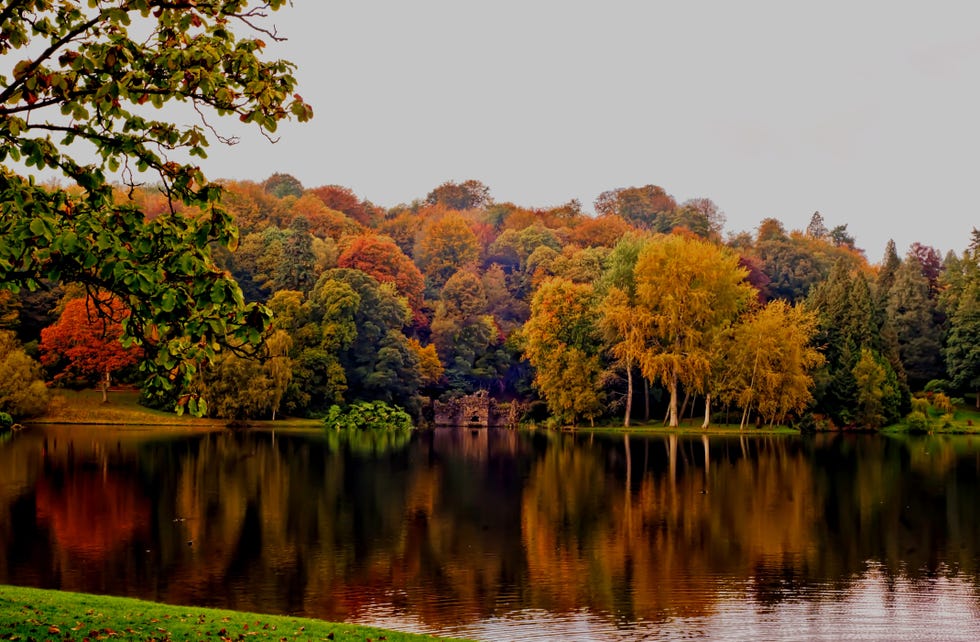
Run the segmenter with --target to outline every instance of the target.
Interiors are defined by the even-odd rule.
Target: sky
[[[314,121],[281,127],[275,146],[253,131],[231,150],[214,147],[204,168],[210,177],[262,180],[273,172],[290,173],[308,187],[343,184],[371,202],[388,207],[422,197],[445,180],[477,179],[488,185],[495,200],[542,208],[578,199],[589,212],[598,193],[619,187],[657,184],[680,201],[710,197],[727,216],[726,231],[753,231],[764,217],[778,218],[789,229],[804,229],[814,211],[820,211],[829,227],[844,224],[872,261],[879,261],[888,238],[894,239],[901,255],[915,240],[945,252],[966,249],[973,226],[980,227],[976,190],[980,175],[980,2],[895,3],[878,1],[801,3],[780,1],[698,2],[559,2],[555,0],[442,0],[330,2],[322,0],[296,0],[272,19],[287,41],[271,51],[298,64],[299,93],[314,107]]]

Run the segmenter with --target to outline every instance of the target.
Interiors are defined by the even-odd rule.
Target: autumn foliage
[[[128,315],[128,310],[115,296],[102,299],[79,298],[68,301],[58,322],[42,331],[40,347],[42,364],[49,365],[59,364],[61,368],[54,380],[76,379],[92,383],[101,382],[105,402],[112,374],[136,363],[142,354],[138,347],[124,347],[121,341],[123,334],[122,322]]]

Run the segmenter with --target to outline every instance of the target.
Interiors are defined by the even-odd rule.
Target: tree
[[[923,277],[927,280],[929,287],[929,297],[933,299],[937,297],[939,289],[938,284],[942,271],[942,258],[937,250],[933,247],[924,245],[918,242],[914,242],[910,247],[909,252],[909,258],[915,260],[920,270]]]
[[[524,355],[534,369],[534,386],[544,397],[550,412],[559,421],[574,424],[583,417],[592,421],[601,414],[603,397],[598,388],[598,379],[601,369],[592,287],[586,284],[576,284],[561,278],[554,278],[545,281],[535,293],[531,305],[531,317],[522,329]]]
[[[262,183],[263,190],[279,199],[281,199],[287,196],[299,197],[303,194],[304,189],[300,181],[291,175],[283,173],[274,173]]]
[[[375,225],[383,218],[384,212],[357,197],[350,188],[336,185],[328,185],[308,190],[317,197],[330,209],[342,212],[362,225],[370,227]]]
[[[614,214],[637,226],[660,232],[669,232],[672,227],[669,215],[678,207],[676,201],[661,187],[652,184],[639,187],[618,188],[601,193],[595,200],[594,204],[597,214],[602,215]]]
[[[806,229],[806,235],[809,237],[820,240],[826,239],[830,233],[825,224],[824,219],[820,212],[816,211],[811,217],[810,221]]]
[[[661,379],[670,394],[669,417],[671,427],[678,426],[678,389],[682,384],[693,390],[704,391],[712,366],[710,355],[715,335],[731,323],[755,296],[755,290],[743,280],[747,272],[738,266],[738,256],[727,249],[701,240],[672,235],[659,238],[644,245],[639,254],[636,266],[637,307],[652,333],[640,358],[640,366],[645,377],[651,380]]]
[[[424,288],[424,277],[412,261],[390,238],[372,234],[366,234],[351,239],[337,260],[338,267],[358,269],[370,275],[382,283],[393,283],[400,294],[406,298],[413,311],[417,325],[422,325],[425,320],[421,312]]]
[[[55,376],[55,380],[76,377],[89,382],[100,381],[103,404],[108,402],[108,391],[113,373],[135,364],[141,356],[141,349],[132,346],[126,347],[122,340],[124,334],[123,323],[129,312],[115,296],[104,297],[96,296],[70,300],[56,324],[42,330],[40,347],[42,364],[60,366],[60,372]]]
[[[411,322],[411,311],[403,297],[399,297],[392,283],[382,284],[360,270],[338,268],[324,273],[314,290],[312,300],[319,301],[320,293],[349,290],[357,295],[357,306],[352,308],[347,305],[349,298],[344,296],[345,311],[343,327],[335,329],[324,327],[323,337],[326,341],[332,336],[343,335],[345,341],[336,353],[344,372],[347,388],[345,395],[346,400],[378,400],[396,404],[414,411],[418,410],[417,394],[421,381],[419,356],[401,330]]]
[[[0,412],[5,412],[16,418],[33,416],[42,413],[46,407],[49,394],[42,377],[41,366],[24,352],[12,331],[0,330],[0,374]]]
[[[862,348],[859,358],[853,369],[853,375],[856,385],[855,405],[856,403],[855,419],[858,425],[870,428],[878,428],[898,418],[898,405],[899,391],[893,378],[889,376],[889,368],[879,355],[867,348]]]
[[[432,190],[426,197],[426,202],[431,205],[441,204],[450,209],[459,211],[482,208],[492,203],[488,187],[479,181],[471,179],[458,184],[452,181],[448,181]]]
[[[468,393],[478,387],[485,388],[496,382],[505,368],[500,350],[503,339],[491,316],[487,315],[487,298],[480,276],[473,271],[461,270],[452,276],[441,291],[432,325],[432,340],[445,367],[445,375],[451,387]]]
[[[625,401],[624,427],[630,427],[634,389],[633,376],[653,329],[644,326],[650,319],[639,313],[636,307],[636,276],[635,269],[639,254],[648,238],[633,234],[627,234],[620,239],[607,259],[607,269],[598,283],[598,288],[604,295],[599,307],[600,315],[598,325],[607,348],[627,377],[627,386]]]
[[[262,59],[263,38],[276,38],[274,30],[263,25],[264,9],[278,10],[286,1],[215,0],[163,3],[146,0],[103,0],[87,3],[16,0],[0,8],[0,55],[13,66],[0,80],[0,161],[20,161],[39,170],[54,171],[67,181],[63,186],[42,186],[4,165],[0,170],[0,286],[35,289],[41,280],[77,282],[114,294],[133,311],[124,330],[146,346],[147,387],[158,392],[192,381],[195,362],[212,357],[221,343],[256,344],[268,322],[267,310],[245,305],[235,282],[214,265],[207,247],[212,243],[234,246],[237,236],[230,214],[220,205],[221,186],[207,181],[190,157],[205,157],[213,130],[212,116],[233,115],[271,135],[280,120],[293,116],[304,122],[313,111],[296,94],[291,62]],[[119,171],[129,187],[150,180],[159,183],[171,206],[165,214],[148,220],[133,200],[119,201],[109,179]],[[174,102],[188,103],[202,116],[202,123],[182,126],[157,117],[143,105],[159,108]],[[79,162],[79,153],[95,162]]]
[[[743,427],[750,412],[755,410],[764,422],[784,422],[788,416],[801,413],[813,400],[812,391],[814,383],[811,374],[813,370],[823,364],[824,358],[812,344],[817,331],[817,316],[800,305],[792,306],[782,300],[774,300],[762,308],[746,316],[725,333],[717,378],[720,398],[743,408]]]
[[[900,358],[904,370],[913,389],[920,389],[930,380],[944,378],[945,374],[941,355],[942,336],[940,327],[936,322],[936,301],[930,297],[930,284],[920,269],[918,262],[910,256],[895,272],[893,284],[889,291],[885,309],[887,322],[894,329]]]
[[[890,359],[882,359],[889,348],[886,342],[887,336],[877,324],[880,315],[876,313],[869,285],[862,272],[852,270],[846,261],[840,259],[833,267],[827,280],[814,288],[807,302],[808,307],[818,315],[819,327],[816,341],[823,349],[827,361],[818,377],[818,386],[815,396],[817,409],[829,415],[842,426],[853,423],[857,404],[858,386],[854,371],[863,349],[872,350],[876,360],[885,370],[886,379],[893,382],[899,395],[898,406],[904,406],[908,395],[900,360],[893,364]]]
[[[942,303],[949,320],[944,352],[948,372],[954,385],[959,390],[973,390],[976,395],[976,407],[980,410],[980,233],[974,228],[974,239],[969,249],[957,260],[946,259],[947,268],[943,276],[945,287],[942,293]]]
[[[699,213],[707,223],[709,231],[709,237],[713,239],[720,239],[726,220],[726,216],[710,198],[703,197],[699,197],[688,200],[681,204],[681,208],[691,209]]]
[[[317,278],[315,271],[316,258],[313,249],[313,238],[309,232],[310,226],[308,220],[304,217],[300,216],[293,219],[288,233],[283,244],[280,262],[274,267],[273,276],[274,290],[288,290],[307,291],[311,289]]]
[[[239,421],[262,418],[275,419],[292,376],[292,363],[287,354],[292,343],[288,334],[282,330],[277,330],[264,342],[267,352],[262,359],[239,357],[230,352],[223,353],[210,366],[203,369],[202,376],[204,391],[203,397],[208,400],[208,411],[213,416]]]
[[[450,277],[461,268],[475,265],[479,257],[479,245],[476,237],[463,217],[456,213],[450,213],[426,225],[417,243],[415,254],[417,262],[433,288],[441,288]]]

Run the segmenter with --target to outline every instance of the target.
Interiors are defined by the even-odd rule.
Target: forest
[[[206,291],[215,304],[238,299],[271,320],[249,329],[258,336],[219,344],[207,338],[214,358],[198,358],[187,377],[171,376],[169,384],[147,389],[143,403],[158,408],[186,407],[196,413],[235,420],[316,417],[363,400],[404,408],[419,423],[431,418],[431,403],[485,390],[495,399],[524,403],[526,419],[553,426],[659,420],[675,427],[685,415],[725,423],[874,428],[925,417],[917,396],[948,412],[969,396],[980,406],[980,233],[976,229],[960,255],[916,243],[902,252],[889,241],[880,264],[871,264],[842,223],[833,227],[816,211],[805,230],[787,230],[778,219],[763,219],[753,232],[726,232],[722,211],[707,197],[679,203],[662,187],[650,185],[611,189],[596,197],[593,216],[574,200],[556,207],[534,208],[493,200],[489,187],[476,180],[444,183],[411,203],[383,209],[342,186],[305,187],[291,175],[275,174],[262,182],[221,181],[221,202],[239,232],[228,245],[212,241],[204,255],[232,284]],[[138,368],[167,326],[159,321],[142,332],[150,341],[126,339],[130,302],[96,287],[40,281],[37,288],[0,291],[0,410],[20,419],[43,413],[50,386],[80,387],[140,384],[146,375]],[[171,200],[160,186],[114,187],[113,199],[142,214],[146,225],[175,212],[193,221],[207,215]],[[169,292],[159,303],[164,313],[179,317],[188,304]]]

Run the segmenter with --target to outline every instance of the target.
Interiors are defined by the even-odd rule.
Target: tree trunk
[[[705,414],[702,429],[707,429],[710,423],[711,401],[711,397],[710,393],[707,393],[705,399]]]
[[[686,385],[685,396],[682,401],[678,415],[678,420],[683,418],[687,409],[688,402],[690,399],[691,394],[689,388],[688,390]]]
[[[107,369],[105,372],[105,377],[102,383],[102,403],[108,403],[107,395],[110,382],[110,371]]]
[[[675,428],[679,426],[678,417],[678,379],[676,373],[673,373],[669,381],[670,393],[669,422],[669,426]]]
[[[632,367],[627,365],[627,393],[625,413],[624,424],[626,428],[630,427],[633,392],[633,382]]]
[[[649,382],[644,376],[644,388],[645,408],[644,421],[649,423],[650,417],[650,399],[649,386]],[[977,397],[980,399],[980,396]]]

